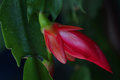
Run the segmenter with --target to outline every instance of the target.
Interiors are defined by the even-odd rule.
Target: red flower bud
[[[56,23],[52,23],[43,15],[45,14],[40,13],[39,15],[39,19],[42,29],[43,34],[44,34],[46,45],[48,49],[57,59],[58,60],[62,63],[64,64],[68,61],[67,60],[73,61],[76,59],[74,58],[82,59],[92,62],[104,69],[112,73],[112,71],[109,64],[108,63],[107,59],[106,58],[103,53],[94,41],[93,41],[88,37],[80,32],[76,31],[79,30],[83,30],[83,29],[79,27],[63,25]]]
[[[65,64],[67,60],[74,61],[75,59],[75,58],[87,60],[94,63],[104,69],[110,72],[112,72],[107,60],[106,59],[104,55],[100,49],[96,44],[96,43],[89,38],[85,35],[80,32],[76,31],[78,30],[82,30],[83,29],[78,27],[72,26],[67,26],[55,23],[54,23],[51,28],[52,29],[44,29],[44,35],[47,47],[52,54],[53,52],[53,54],[61,63]]]

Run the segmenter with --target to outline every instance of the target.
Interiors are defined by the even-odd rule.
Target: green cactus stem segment
[[[39,22],[41,26],[41,31],[43,32],[44,29],[50,29],[52,26],[52,22],[50,22],[48,18],[42,13],[40,11],[39,16]]]

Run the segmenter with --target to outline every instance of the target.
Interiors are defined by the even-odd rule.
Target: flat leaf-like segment
[[[35,12],[36,13],[40,11],[46,13],[47,15],[51,15],[52,17],[53,22],[55,19],[56,19],[60,12],[62,8],[63,0],[27,0],[28,10],[27,8],[28,13],[28,16],[30,16]]]
[[[53,80],[50,75],[46,68],[45,67],[39,59],[33,58],[28,58],[25,64],[24,69],[24,75],[23,80]]]
[[[0,19],[2,26],[2,31],[5,42],[7,48],[11,48],[12,50],[13,56],[14,56],[16,60],[18,65],[20,64],[20,62],[21,58],[27,55],[34,55],[39,54],[45,56],[46,53],[48,52],[44,53],[42,52],[46,50],[45,48],[45,45],[41,45],[41,43],[44,44],[43,40],[40,38],[44,38],[40,36],[43,35],[40,32],[39,26],[36,27],[36,24],[34,27],[34,22],[33,22],[30,24],[28,24],[27,15],[27,9],[25,0],[4,0],[4,1],[1,7],[0,12]],[[40,48],[37,48],[38,47]]]
[[[5,48],[5,46],[3,38],[1,31],[1,24],[0,27],[0,55],[1,53]]]
[[[59,14],[62,8],[62,6],[63,0],[46,0],[45,8],[45,12],[46,11],[52,15],[53,20],[55,20]]]

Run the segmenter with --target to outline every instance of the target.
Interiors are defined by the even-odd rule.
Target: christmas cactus
[[[119,80],[120,66],[119,61],[120,63],[119,54],[119,50],[117,51],[115,46],[111,44],[110,40],[106,37],[106,33],[105,26],[109,26],[109,13],[108,9],[109,5],[108,5],[109,1],[97,0],[90,1],[88,0],[0,0],[0,52],[0,56],[5,55],[5,51],[10,51],[9,55],[11,52],[17,64],[14,63],[18,70],[21,68],[23,68],[19,78],[12,79],[9,78],[9,80]],[[0,80],[8,80],[8,79],[2,79],[0,76]],[[107,15],[108,17],[103,17]],[[106,4],[107,6],[103,6]]]

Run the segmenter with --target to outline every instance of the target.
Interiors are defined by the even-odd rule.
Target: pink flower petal
[[[46,46],[47,44],[49,49],[53,54],[61,63],[65,64],[67,60],[66,59],[65,53],[64,53],[62,41],[59,35],[56,35],[46,30],[45,33],[44,33],[46,38],[44,39],[48,39],[46,41],[46,43],[47,41]]]
[[[112,72],[110,67],[104,55],[98,46],[89,38],[83,34],[79,32],[75,31],[77,32],[74,31],[66,32],[61,31],[60,33],[61,37],[63,40],[65,45],[64,47],[65,51],[69,52],[70,55],[76,58],[83,59],[87,60],[96,64],[106,70],[110,72]]]
[[[83,30],[83,28],[77,27],[75,26],[63,25],[56,23],[53,24],[54,29],[58,30],[59,31],[72,31],[79,30]]]
[[[108,71],[112,73],[111,68],[110,69],[109,64],[103,64],[105,63],[109,63],[107,62],[102,63],[104,62],[99,61],[99,59],[96,59],[88,55],[84,55],[86,54],[82,52],[79,52],[75,51],[66,45],[64,47],[65,51],[67,51],[69,55],[70,55],[76,58],[81,59],[87,60],[94,63],[99,66]],[[106,66],[103,66],[104,65]]]
[[[87,58],[82,54],[80,54],[80,53],[75,51],[68,46],[66,45],[64,45],[64,48],[65,52],[68,52],[66,53],[76,58],[85,59]]]
[[[49,44],[49,42],[48,35],[46,31],[44,31],[44,36],[46,45],[49,52],[50,52],[48,44]]]

